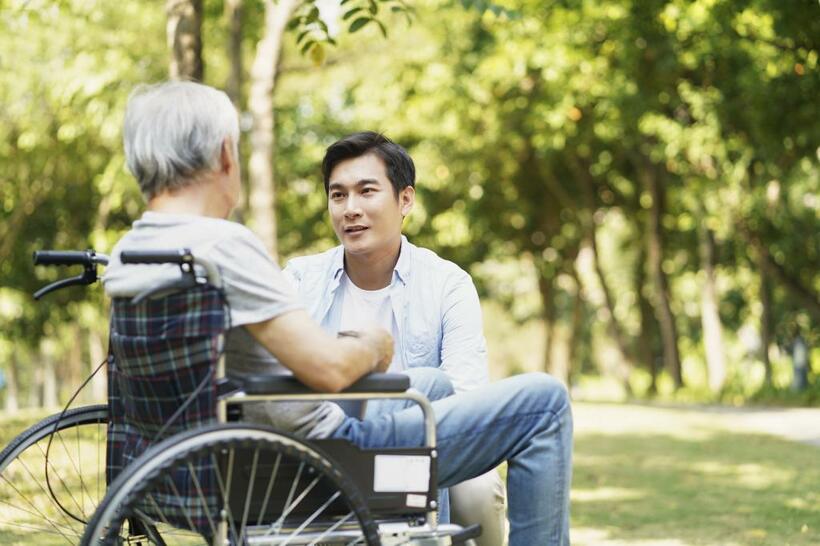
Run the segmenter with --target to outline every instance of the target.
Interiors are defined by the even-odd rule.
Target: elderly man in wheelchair
[[[127,163],[148,202],[147,210],[115,247],[104,279],[105,291],[113,298],[109,366],[108,492],[85,530],[84,543],[237,544],[459,544],[481,531],[437,522],[438,490],[482,474],[507,460],[510,546],[568,545],[572,430],[571,412],[565,388],[544,373],[516,376],[469,393],[454,395],[441,371],[430,369],[402,374],[381,374],[392,359],[393,341],[386,331],[342,332],[337,338],[322,330],[303,310],[281,271],[249,229],[226,219],[240,197],[237,114],[224,92],[192,82],[171,82],[138,89],[129,99],[123,136]],[[388,397],[404,399],[389,413],[363,419],[345,413],[338,401]]]

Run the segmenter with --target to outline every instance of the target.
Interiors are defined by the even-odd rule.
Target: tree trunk
[[[749,229],[745,222],[741,221],[739,225],[739,231],[744,240],[749,244],[756,256],[757,265],[761,272],[765,270],[768,277],[777,281],[792,297],[795,303],[808,310],[816,322],[820,320],[820,302],[815,291],[809,287],[805,286],[799,279],[789,272],[772,257],[767,247],[756,233]]]
[[[572,158],[569,162],[578,181],[582,184],[586,207],[587,226],[588,238],[593,260],[593,266],[603,294],[608,317],[607,324],[607,332],[615,343],[621,360],[614,368],[627,393],[631,393],[631,387],[629,383],[630,369],[635,360],[632,354],[627,336],[616,316],[614,299],[602,267],[597,242],[597,227],[596,214],[598,206],[595,196],[594,180],[589,174],[589,170],[581,165],[574,157],[570,156]]]
[[[93,327],[89,332],[88,340],[89,344],[90,366],[89,373],[94,372],[107,356],[105,351],[104,336]],[[107,389],[107,381],[106,377],[107,371],[107,366],[103,365],[101,369],[92,377],[90,384],[90,398],[93,403],[100,403],[106,401]]]
[[[758,267],[760,275],[760,299],[762,307],[760,330],[761,345],[760,350],[765,369],[765,382],[768,386],[772,384],[772,369],[769,354],[769,349],[771,342],[773,331],[773,320],[771,287],[768,268],[763,263],[765,259],[762,254],[758,252],[757,255]]]
[[[543,316],[545,332],[545,342],[543,358],[543,368],[546,373],[553,373],[553,368],[552,353],[555,335],[555,316],[554,293],[554,276],[547,277],[542,271],[539,277],[539,289],[542,301]]]
[[[58,384],[56,372],[55,353],[53,343],[49,340],[42,340],[40,348],[40,364],[42,371],[42,384],[43,388],[42,401],[42,407],[52,409],[58,407]]]
[[[571,326],[570,333],[568,337],[567,364],[567,387],[572,386],[573,373],[578,373],[582,367],[577,361],[579,360],[579,353],[578,349],[580,341],[580,333],[583,327],[583,318],[584,304],[583,287],[574,261],[569,271],[576,285],[576,292],[573,304]]]
[[[169,66],[169,75],[171,79],[203,81],[204,67],[202,56],[202,47],[201,30],[203,6],[202,0],[166,0],[166,7],[167,21],[166,30],[167,42],[171,55]]]
[[[251,153],[249,163],[250,185],[250,208],[252,223],[257,235],[261,238],[273,258],[277,257],[275,205],[275,193],[273,163],[274,151],[274,119],[273,98],[276,80],[277,68],[282,46],[282,37],[287,24],[298,2],[294,0],[279,0],[276,4],[271,0],[265,0],[265,26],[264,35],[257,45],[255,57],[251,70],[251,85],[249,103],[249,109],[253,118],[253,128],[251,134]]]
[[[19,410],[19,401],[18,396],[19,392],[17,352],[13,347],[6,369],[6,380],[4,408],[6,413],[11,415]]]
[[[58,371],[58,375],[63,392],[63,396],[69,396],[73,395],[75,390],[82,384],[86,377],[84,362],[84,353],[81,343],[83,336],[82,328],[76,323],[70,326],[72,341],[68,350],[65,356],[65,365],[60,367]]]
[[[649,217],[648,254],[655,294],[655,308],[660,326],[663,348],[664,363],[672,378],[676,389],[683,386],[680,358],[677,342],[677,330],[674,317],[671,308],[671,296],[668,279],[663,269],[664,240],[662,222],[664,207],[665,192],[652,165],[647,161],[639,172],[650,195],[652,202]]]
[[[635,266],[635,289],[638,300],[638,307],[640,319],[640,332],[638,336],[638,345],[636,353],[638,359],[646,368],[650,375],[651,381],[648,392],[653,396],[657,391],[657,376],[658,372],[655,347],[655,343],[658,327],[652,306],[645,294],[647,249],[647,245],[642,242]]]
[[[709,386],[712,392],[719,392],[723,386],[726,378],[726,369],[720,319],[719,315],[715,268],[715,245],[713,232],[701,224],[699,231],[699,244],[701,267],[704,273],[704,284],[701,294],[701,317],[704,339],[705,353]]]
[[[237,109],[241,111],[241,90],[243,78],[242,67],[242,0],[225,0],[225,13],[228,25],[228,46],[229,74],[226,89],[229,96]]]

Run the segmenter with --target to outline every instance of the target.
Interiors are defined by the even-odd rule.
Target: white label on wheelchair
[[[383,455],[375,455],[374,482],[374,492],[426,492],[429,488],[431,459],[427,456]]]

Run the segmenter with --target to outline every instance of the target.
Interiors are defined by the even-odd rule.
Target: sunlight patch
[[[594,489],[576,489],[571,492],[571,498],[572,502],[588,502],[599,501],[622,500],[633,500],[645,498],[648,494],[643,490],[612,487],[602,487]]]

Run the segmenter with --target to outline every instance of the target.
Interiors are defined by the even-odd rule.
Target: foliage
[[[591,373],[615,374],[622,356],[630,362],[618,381],[644,393],[654,369],[658,391],[668,382],[655,368],[663,350],[656,312],[661,297],[651,281],[646,244],[654,202],[643,178],[652,173],[664,190],[662,269],[671,283],[670,299],[688,388],[680,396],[715,400],[753,397],[758,387],[761,321],[767,309],[774,320],[772,348],[788,346],[798,330],[813,348],[818,341],[820,179],[817,110],[820,19],[816,3],[767,0],[638,0],[400,1],[351,0],[326,13],[309,1],[296,10],[275,92],[279,241],[283,257],[315,251],[335,245],[318,168],[325,147],[342,134],[361,129],[381,130],[410,149],[418,170],[417,205],[405,228],[410,238],[471,270],[494,310],[488,328],[510,333],[494,375],[571,361],[571,382]],[[0,15],[0,329],[0,361],[20,361],[22,386],[36,388],[42,339],[56,340],[58,357],[65,359],[77,340],[73,327],[79,317],[83,335],[105,329],[101,291],[67,291],[34,306],[27,294],[61,272],[31,269],[29,254],[40,248],[109,248],[141,210],[141,198],[123,167],[119,130],[124,102],[135,83],[163,79],[167,60],[162,6],[146,0],[130,2],[20,0],[8,2]],[[706,278],[698,250],[703,228],[715,235],[715,280],[729,376],[724,395],[706,391],[701,296]],[[203,30],[207,82],[220,86],[229,72],[222,1],[205,0]],[[247,58],[262,33],[263,1],[246,0],[243,44]],[[773,289],[770,303],[762,302],[763,264]],[[626,350],[614,353],[619,329]],[[786,387],[775,376],[772,390]]]

